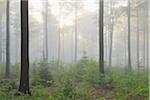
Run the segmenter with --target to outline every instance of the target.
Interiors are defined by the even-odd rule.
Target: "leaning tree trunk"
[[[8,78],[10,75],[10,34],[9,21],[9,4],[10,4],[9,0],[7,0],[6,14],[7,18],[6,16],[6,69],[5,76]]]
[[[29,45],[29,34],[28,19],[28,0],[21,0],[21,71],[20,82],[19,91],[26,94],[30,94],[29,83],[29,49],[28,51]]]
[[[132,68],[131,63],[131,45],[130,47],[131,43],[131,33],[130,26],[131,20],[130,16],[131,18],[130,10],[131,12],[130,4],[130,0],[128,0],[128,69],[130,72]]]
[[[104,74],[104,49],[103,36],[103,0],[100,0],[99,3],[99,64],[100,76]]]

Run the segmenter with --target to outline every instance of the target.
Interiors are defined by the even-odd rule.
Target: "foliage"
[[[18,87],[16,83],[16,80],[10,79],[0,79],[0,96],[8,95],[9,94],[13,94],[13,90],[14,92]]]
[[[105,76],[100,78],[99,75],[99,69],[98,64],[95,60],[89,59],[86,57],[82,57],[82,59],[76,64],[64,64],[62,62],[59,66],[57,62],[46,63],[46,62],[35,63],[30,66],[31,68],[30,74],[31,82],[31,88],[32,96],[28,96],[24,95],[20,96],[16,96],[14,95],[17,91],[19,81],[18,80],[18,76],[14,79],[6,79],[4,78],[0,79],[0,98],[5,98],[1,100],[7,100],[13,98],[15,98],[15,100],[94,100],[100,98],[104,98],[109,94],[110,97],[117,98],[122,98],[141,97],[148,98],[149,89],[148,84],[148,72],[143,70],[139,71],[135,70],[129,73],[126,73],[123,68],[116,68],[114,67],[105,69]],[[96,96],[96,91],[97,93],[98,88],[106,89],[110,91],[107,95],[101,95]],[[13,73],[14,73],[16,69],[17,71],[18,65],[17,65],[13,67]],[[18,75],[17,72],[16,70],[16,75]],[[103,91],[102,89],[100,92]]]
[[[148,95],[149,91],[149,78],[148,74],[145,74],[145,72],[140,73],[135,71],[130,73],[122,73],[121,69],[120,71],[113,70],[113,71],[110,76],[111,76],[112,80],[112,84],[111,84],[114,89],[115,92],[114,93],[119,96],[132,96],[136,97],[139,96],[148,97],[149,93]]]
[[[57,87],[55,91],[53,96],[55,99],[56,100],[91,100],[93,97],[94,92],[94,88],[87,83],[83,83],[85,82],[81,83],[77,83],[72,85],[67,86],[69,85],[64,86],[66,87]]]
[[[32,68],[33,68],[32,71],[33,78],[32,83],[34,85],[42,85],[46,87],[50,85],[51,84],[49,84],[52,79],[51,71],[50,70],[48,64],[44,62],[40,62],[39,64],[35,64]]]

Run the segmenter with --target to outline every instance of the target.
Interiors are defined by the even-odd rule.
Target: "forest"
[[[0,100],[149,100],[149,90],[150,52],[150,37],[149,33],[150,29],[150,0],[0,0]]]

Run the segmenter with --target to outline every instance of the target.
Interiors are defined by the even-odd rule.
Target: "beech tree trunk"
[[[9,7],[10,2],[11,1],[7,0],[6,13],[6,70],[5,75],[7,78],[10,77],[10,33],[9,22],[10,24],[9,18],[10,20],[9,15],[9,9],[10,5]]]
[[[21,0],[21,69],[20,82],[19,91],[25,94],[32,94],[30,93],[29,82],[29,34],[28,19],[28,0]]]
[[[140,66],[139,59],[139,12],[137,7],[137,63],[138,71]]]
[[[113,1],[111,1],[111,12],[110,17],[111,15],[110,21],[111,19],[110,23],[111,21],[110,26],[110,43],[109,56],[109,67],[113,66],[112,65],[112,51],[113,41],[113,37],[114,23],[114,19],[113,6]]]
[[[130,12],[131,14],[130,10],[131,12],[130,4],[130,0],[128,0],[128,69],[130,72],[132,68],[131,63],[131,45],[130,47],[131,43],[131,32],[130,27],[131,23],[130,25],[131,21],[131,16]]]
[[[103,35],[104,37],[103,32],[103,0],[100,0],[99,3],[99,64],[100,76],[104,74],[104,48]]]

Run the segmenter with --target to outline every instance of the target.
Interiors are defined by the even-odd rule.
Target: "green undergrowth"
[[[149,77],[147,69],[138,71],[134,70],[131,72],[127,72],[122,68],[118,68],[114,67],[110,68],[105,68],[105,74],[103,78],[99,78],[99,69],[98,64],[95,60],[89,59],[85,56],[76,64],[67,64],[59,63],[59,67],[57,62],[45,63],[46,62],[35,63],[30,66],[30,87],[32,94],[32,96],[23,95],[19,96],[15,96],[16,91],[17,93],[19,81],[18,76],[19,75],[17,71],[19,65],[12,67],[13,71],[13,72],[16,76],[16,78],[10,79],[6,79],[1,77],[0,82],[0,100],[98,100],[96,99],[102,100],[106,100],[103,98],[112,98],[118,100],[120,98],[125,98],[121,100],[125,100],[128,98],[134,98],[131,100],[136,100],[140,98],[142,99],[140,100],[148,100],[149,92]],[[108,91],[105,93],[100,94],[103,91]],[[100,87],[103,90],[99,90]]]

